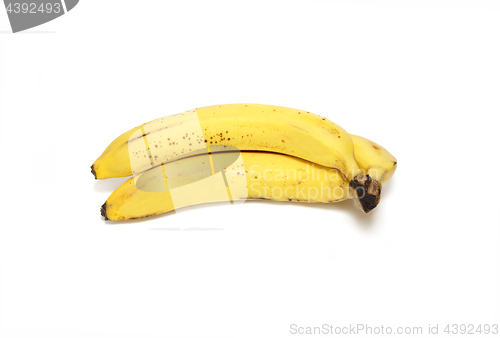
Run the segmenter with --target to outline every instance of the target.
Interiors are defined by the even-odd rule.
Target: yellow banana
[[[214,152],[211,148],[216,145],[231,146],[243,151],[266,151],[294,156],[326,167],[338,169],[349,181],[362,174],[353,156],[353,145],[349,134],[338,125],[317,115],[301,110],[276,106],[256,104],[229,104],[199,108],[180,114],[168,116],[149,122],[126,132],[113,141],[91,167],[96,179],[131,176],[157,166],[193,155]]]
[[[376,143],[363,137],[351,134],[351,138],[354,146],[354,157],[359,167],[365,175],[369,175],[373,179],[384,185],[393,175],[397,167],[397,161],[395,157],[384,148]]]
[[[239,152],[234,150],[229,152],[217,152],[207,155],[196,156],[165,164],[132,177],[116,189],[101,208],[101,214],[108,220],[124,220],[144,217],[169,212],[183,207],[202,203],[240,201],[260,198],[281,201],[288,201],[312,203],[330,203],[342,201],[351,198],[367,213],[378,204],[381,190],[380,184],[367,176],[358,181],[347,181],[339,171],[290,156],[275,153],[255,152]],[[387,150],[366,139],[354,135],[354,147],[360,159],[360,167],[362,171],[371,173],[384,184],[390,179],[396,168],[395,159]],[[374,149],[374,144],[379,148]]]
[[[116,189],[101,208],[101,214],[108,220],[124,220],[144,217],[172,211],[186,206],[214,202],[234,202],[249,199],[270,199],[280,201],[293,201],[313,203],[332,203],[350,198],[349,186],[338,170],[317,165],[298,158],[280,154],[260,152],[235,152],[235,157],[240,157],[242,161],[235,161],[232,167],[217,168],[211,169],[210,162],[228,162],[223,158],[231,155],[227,153],[218,153],[187,158],[156,167],[129,179]]]

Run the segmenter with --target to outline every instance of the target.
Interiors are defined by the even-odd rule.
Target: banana
[[[258,152],[226,153],[220,152],[207,155],[196,156],[165,164],[149,170],[129,179],[116,189],[101,208],[101,213],[106,220],[127,220],[160,214],[197,204],[216,202],[236,202],[251,199],[269,199],[279,201],[287,201],[313,203],[333,203],[351,198],[348,183],[338,170],[322,166],[291,156],[273,153]],[[239,157],[240,161],[227,160],[228,156]],[[230,166],[221,165],[217,167],[217,163],[232,163]]]
[[[385,185],[389,179],[394,175],[397,167],[397,161],[395,157],[383,147],[372,141],[360,136],[350,134],[354,147],[354,157],[359,167],[365,175],[369,175],[373,179]]]
[[[114,140],[90,168],[96,179],[131,176],[166,163],[175,161],[186,157],[214,152],[212,148],[219,145],[235,147],[242,151],[264,151],[289,155],[330,168],[338,169],[349,182],[362,173],[353,156],[353,145],[350,135],[338,125],[320,116],[301,110],[277,106],[256,104],[226,104],[199,108],[175,115],[168,116],[152,121],[130,130]]]
[[[358,181],[347,181],[339,170],[323,166],[283,154],[260,152],[240,152],[235,148],[227,150],[224,146],[217,146],[214,153],[191,157],[165,164],[132,177],[115,190],[101,208],[101,214],[107,220],[126,220],[160,214],[188,206],[213,202],[235,202],[250,199],[269,199],[279,201],[287,201],[311,203],[332,203],[352,199],[366,212],[371,211],[379,202],[381,187],[377,179],[384,184],[392,177],[396,168],[396,159],[384,148],[367,139],[353,135],[355,154],[360,160],[359,166],[364,173],[370,173]],[[374,175],[373,181],[369,175]]]

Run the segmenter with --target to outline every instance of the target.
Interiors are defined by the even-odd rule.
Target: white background
[[[0,9],[1,151],[0,304],[2,337],[292,337],[290,325],[307,326],[365,324],[374,327],[396,327],[438,325],[442,331],[446,324],[500,324],[500,248],[498,132],[500,105],[500,6],[494,1],[194,1],[83,1],[64,17],[22,33],[11,34],[6,12]],[[144,221],[105,223],[98,212],[102,203],[125,179],[94,181],[89,168],[106,146],[120,133],[155,118],[213,104],[250,102],[280,105],[308,110],[329,118],[351,133],[363,135],[387,148],[399,160],[396,174],[384,188],[381,205],[365,216],[349,202],[323,206],[265,202],[196,207]]]

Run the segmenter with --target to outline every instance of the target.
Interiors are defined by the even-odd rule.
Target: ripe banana
[[[214,202],[236,202],[248,199],[270,199],[280,201],[289,201],[315,203],[332,203],[350,198],[349,183],[345,181],[338,170],[317,165],[298,158],[280,154],[260,152],[235,152],[231,153],[215,153],[187,158],[156,167],[129,179],[113,192],[101,209],[101,214],[108,220],[126,220],[164,213],[192,205]],[[238,157],[234,161],[227,157]],[[223,164],[231,163],[228,167]],[[219,167],[216,163],[223,163]],[[213,162],[213,171],[210,167]]]
[[[228,150],[222,146],[213,146],[227,150],[215,149],[213,154],[195,156],[168,163],[134,176],[122,184],[108,199],[101,208],[101,214],[108,220],[126,220],[164,213],[192,205],[214,202],[235,202],[250,199],[269,199],[274,200],[313,203],[332,203],[352,198],[367,213],[378,204],[381,190],[380,184],[368,175],[359,181],[347,181],[337,169],[329,168],[294,157],[275,153],[257,152],[240,152],[234,149]],[[355,153],[361,158],[360,167],[363,172],[368,172],[384,184],[390,179],[396,169],[395,158],[386,150],[373,142],[358,136],[353,136]],[[354,183],[363,185],[360,193]]]
[[[397,161],[395,157],[384,148],[376,143],[363,137],[351,134],[350,134],[354,147],[354,157],[359,167],[365,175],[369,175],[373,179],[383,184],[385,184],[392,177],[396,170],[397,166]]]
[[[362,173],[353,156],[353,146],[350,135],[338,125],[317,115],[301,110],[276,106],[256,104],[229,104],[199,108],[175,115],[168,116],[152,121],[130,130],[114,140],[94,163],[91,168],[96,179],[131,176],[163,164],[194,155],[213,153],[213,147],[217,145],[235,147],[242,151],[264,151],[289,155],[330,168],[338,169],[344,177],[350,181]]]

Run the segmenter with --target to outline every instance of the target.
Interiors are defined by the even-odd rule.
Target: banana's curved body
[[[129,179],[113,192],[101,209],[102,215],[108,220],[127,220],[165,213],[184,207],[203,203],[243,201],[249,199],[264,199],[311,203],[330,203],[342,201],[350,198],[349,185],[338,170],[317,165],[298,158],[280,154],[256,152],[242,152],[240,161],[235,161],[233,168],[211,168],[210,163],[226,162],[222,157],[227,156],[224,152],[188,158],[166,164],[147,171]]]
[[[181,114],[164,117],[137,127],[116,138],[93,164],[92,171],[97,179],[131,176],[157,166],[200,153],[214,152],[212,148],[216,145],[235,147],[241,151],[265,151],[289,155],[330,168],[338,169],[346,179],[350,180],[362,173],[353,157],[353,143],[348,133],[338,125],[317,115],[301,110],[276,106],[256,104],[229,104],[199,108]]]
[[[367,196],[363,199],[353,192],[351,185],[338,170],[319,165],[297,158],[281,154],[256,152],[241,152],[241,162],[234,158],[240,156],[240,151],[232,154],[219,152],[212,155],[202,155],[175,161],[147,171],[127,180],[111,195],[101,209],[102,216],[110,220],[124,220],[138,218],[165,213],[180,208],[201,203],[239,201],[250,199],[265,199],[311,203],[329,203],[338,202],[348,199],[354,199],[366,213],[375,207],[370,200],[380,195],[381,186],[374,182],[363,182],[367,187],[366,192]],[[371,141],[358,136],[353,136],[355,155],[361,170],[384,184],[392,177],[396,168],[396,159],[387,150]],[[231,162],[235,164],[228,167],[223,164]],[[223,173],[226,181],[222,183]]]

